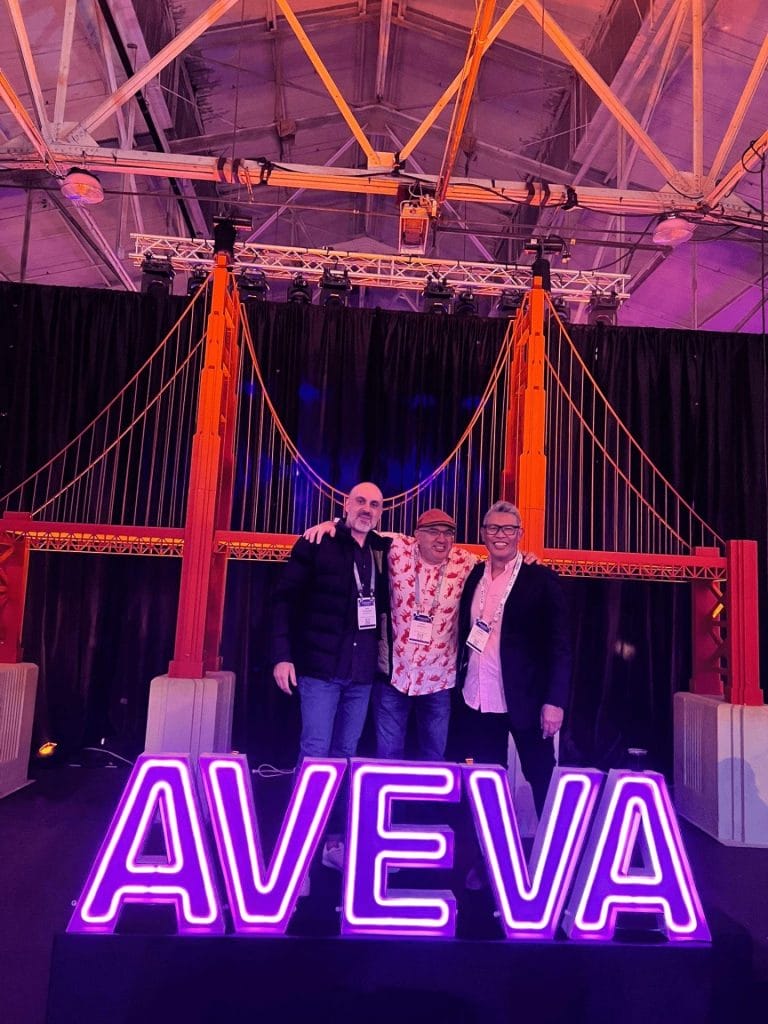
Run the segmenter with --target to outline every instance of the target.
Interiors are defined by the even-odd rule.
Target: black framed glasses
[[[483,528],[489,536],[495,536],[499,535],[504,536],[513,536],[522,528],[520,524],[512,525],[483,524]]]

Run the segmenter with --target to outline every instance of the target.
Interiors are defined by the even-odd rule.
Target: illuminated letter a
[[[613,770],[609,775],[590,838],[563,921],[564,930],[573,939],[607,939],[613,936],[618,912],[641,912],[658,914],[662,919],[669,939],[709,941],[710,937],[663,776],[654,772],[635,773]]]
[[[126,903],[158,904],[169,903],[175,906],[179,934],[218,934],[223,932],[223,921],[212,875],[192,779],[189,759],[184,756],[163,756],[141,755],[136,763],[67,929],[71,932],[109,933],[114,931],[121,906]],[[150,829],[158,815],[163,837],[164,853],[156,856],[145,853]]]

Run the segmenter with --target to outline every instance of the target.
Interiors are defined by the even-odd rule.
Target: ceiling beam
[[[460,74],[461,82],[458,91],[450,128],[435,190],[435,214],[439,214],[441,206],[445,199],[460,147],[462,137],[478,78],[482,57],[485,50],[496,0],[480,0],[477,10],[464,65]]]
[[[231,160],[225,157],[197,156],[57,144],[50,157],[67,165],[85,163],[90,169],[104,173],[124,173],[238,184],[252,188],[267,186],[396,196],[404,181],[413,181],[435,188],[437,177],[430,175],[411,175],[403,171],[390,174],[355,168],[332,168],[298,164],[273,164],[268,160]],[[564,184],[536,181],[519,181],[482,178],[451,178],[445,198],[457,201],[507,206],[521,204],[535,207],[559,207],[570,200]],[[636,214],[657,214],[674,211],[703,217],[701,202],[684,196],[672,188],[657,191],[580,186],[577,194],[581,205],[599,213]],[[760,226],[760,214],[736,198],[726,203],[729,188],[707,213],[707,219],[712,223],[736,217],[743,226]],[[29,150],[21,152],[14,142],[0,146],[3,165],[20,170],[49,170],[45,160]],[[754,162],[768,147],[767,131],[755,144]],[[739,164],[741,175],[747,171]]]
[[[751,142],[743,155],[730,169],[713,189],[704,197],[703,204],[708,208],[714,208],[730,195],[744,176],[760,167],[765,160],[768,149],[768,129],[759,138]]]
[[[691,0],[692,56],[692,137],[693,171],[697,189],[701,187],[704,170],[704,73],[703,64],[704,42],[704,23],[703,0]]]
[[[387,66],[388,60],[391,30],[393,0],[381,0],[376,74],[375,79],[375,95],[377,102],[384,99],[386,88]]]
[[[64,120],[70,70],[71,55],[76,11],[76,0],[66,0],[62,30],[62,35],[53,118],[54,133],[58,134],[59,128]]]
[[[106,120],[121,107],[205,32],[207,28],[225,14],[239,0],[216,0],[196,19],[165,46],[141,68],[108,97],[70,133],[69,138],[75,141],[85,135],[90,135]]]
[[[63,174],[63,171],[49,145],[48,141],[34,123],[18,95],[2,70],[0,68],[0,96],[21,128],[23,133],[32,145],[42,161],[42,168],[38,165],[38,169],[44,169],[52,173]]]
[[[449,85],[402,149],[399,155],[400,159],[405,160],[416,147],[433,125],[439,116],[462,85],[463,68]],[[483,45],[481,56],[488,50],[497,37],[502,31],[514,13],[521,7],[524,0],[511,0],[494,25],[488,33]]]
[[[572,65],[586,83],[596,94],[620,124],[641,149],[646,157],[658,170],[665,181],[674,184],[678,177],[678,172],[676,168],[644,130],[613,91],[553,18],[548,14],[537,0],[523,0],[523,4],[537,23]]]
[[[44,98],[35,62],[19,0],[5,0],[11,19],[23,70],[42,136],[48,141],[51,137],[50,123],[47,116]]]
[[[729,154],[738,133],[741,128],[747,112],[768,63],[768,35],[766,35],[761,46],[722,140],[707,176],[710,186],[715,183]]]
[[[647,46],[635,65],[629,68],[627,59],[615,77],[614,82],[621,77],[625,81],[617,88],[623,103],[627,103],[650,66],[655,60],[666,38],[665,58],[657,66],[657,81],[662,81],[659,72],[665,73],[667,65],[671,59],[670,44],[674,47],[679,38],[686,12],[688,0],[681,0],[670,5],[659,24],[655,28],[647,21],[643,26],[640,33],[647,37]],[[598,133],[590,142],[588,137],[594,134],[591,130],[586,141],[587,150],[583,157],[579,154],[582,146],[577,147],[575,155],[580,165],[573,178],[572,184],[576,185],[585,178],[600,153],[605,149],[608,135],[615,123],[609,112],[602,108],[597,111],[590,127],[594,126],[598,118],[603,121]]]
[[[276,0],[276,2],[325,87],[364,153],[370,165],[378,164],[378,159],[374,151],[360,125],[312,43],[286,0]]]
[[[115,277],[130,291],[138,291],[137,286],[117,255],[86,208],[69,205],[60,195],[54,193],[49,197],[63,218],[65,223],[89,257],[94,255],[105,264]],[[105,276],[106,283],[110,285],[114,282]],[[97,263],[96,268],[103,275],[103,270]]]

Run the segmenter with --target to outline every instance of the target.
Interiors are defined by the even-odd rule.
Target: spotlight
[[[455,316],[468,316],[477,314],[477,301],[473,292],[469,289],[465,289],[460,291],[456,298],[453,311]]]
[[[613,290],[609,293],[594,291],[589,301],[587,320],[588,324],[592,326],[600,325],[607,326],[616,326],[620,301]]]
[[[425,252],[431,219],[434,215],[435,203],[433,197],[421,196],[416,198],[403,201],[400,205],[399,238],[399,252],[404,253],[415,253],[421,255]]]
[[[449,312],[454,290],[448,283],[446,277],[438,278],[430,274],[427,278],[427,283],[422,293],[425,311],[431,313],[444,314]]]
[[[60,184],[61,192],[64,197],[76,205],[95,205],[101,203],[104,199],[104,194],[102,186],[98,178],[90,172],[74,167],[65,175]]]
[[[515,317],[523,301],[525,294],[523,290],[517,289],[504,289],[501,293],[495,308],[498,316],[502,317],[506,317],[511,319]]]
[[[259,270],[244,270],[238,275],[236,282],[239,294],[240,300],[244,302],[262,302],[266,300],[270,287],[263,271]]]
[[[251,229],[252,225],[250,218],[234,217],[213,217],[214,233],[214,255],[222,252],[233,258],[235,242],[238,230],[244,231]]]
[[[188,277],[186,295],[191,297],[197,294],[201,287],[205,285],[208,279],[208,270],[204,267],[197,267],[192,270]]]
[[[58,744],[54,741],[49,740],[41,744],[37,751],[37,756],[40,758],[50,758],[55,754]]]
[[[654,229],[652,239],[655,244],[671,247],[675,247],[689,240],[695,231],[696,224],[686,219],[673,212],[663,214]]]
[[[306,305],[311,304],[312,297],[310,285],[301,273],[296,273],[293,278],[287,292],[287,301],[299,305]]]
[[[347,306],[349,298],[349,294],[352,288],[347,269],[340,266],[335,262],[324,267],[320,283],[321,304],[326,307],[335,306]]]
[[[146,294],[161,295],[169,295],[172,291],[173,281],[176,273],[169,258],[161,259],[146,256],[141,265],[142,278],[141,283],[141,292]]]

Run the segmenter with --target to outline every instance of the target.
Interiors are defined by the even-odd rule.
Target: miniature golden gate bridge
[[[182,560],[174,654],[168,676],[195,680],[221,669],[220,646],[228,559],[282,560],[305,525],[335,515],[345,496],[313,470],[285,428],[267,390],[227,254],[217,253],[210,274],[171,331],[117,396],[60,452],[0,500],[0,663],[19,663],[28,560],[32,550],[173,556]],[[539,278],[535,279],[508,331],[482,397],[461,437],[442,463],[410,489],[386,499],[382,528],[408,532],[421,509],[438,504],[454,515],[465,535],[479,524],[484,509],[501,495],[519,506],[526,527],[526,546],[563,575],[689,582],[692,588],[692,692],[744,705],[763,704],[758,672],[757,553],[755,541],[723,540],[699,516],[651,462],[617,416],[580,357]]]

